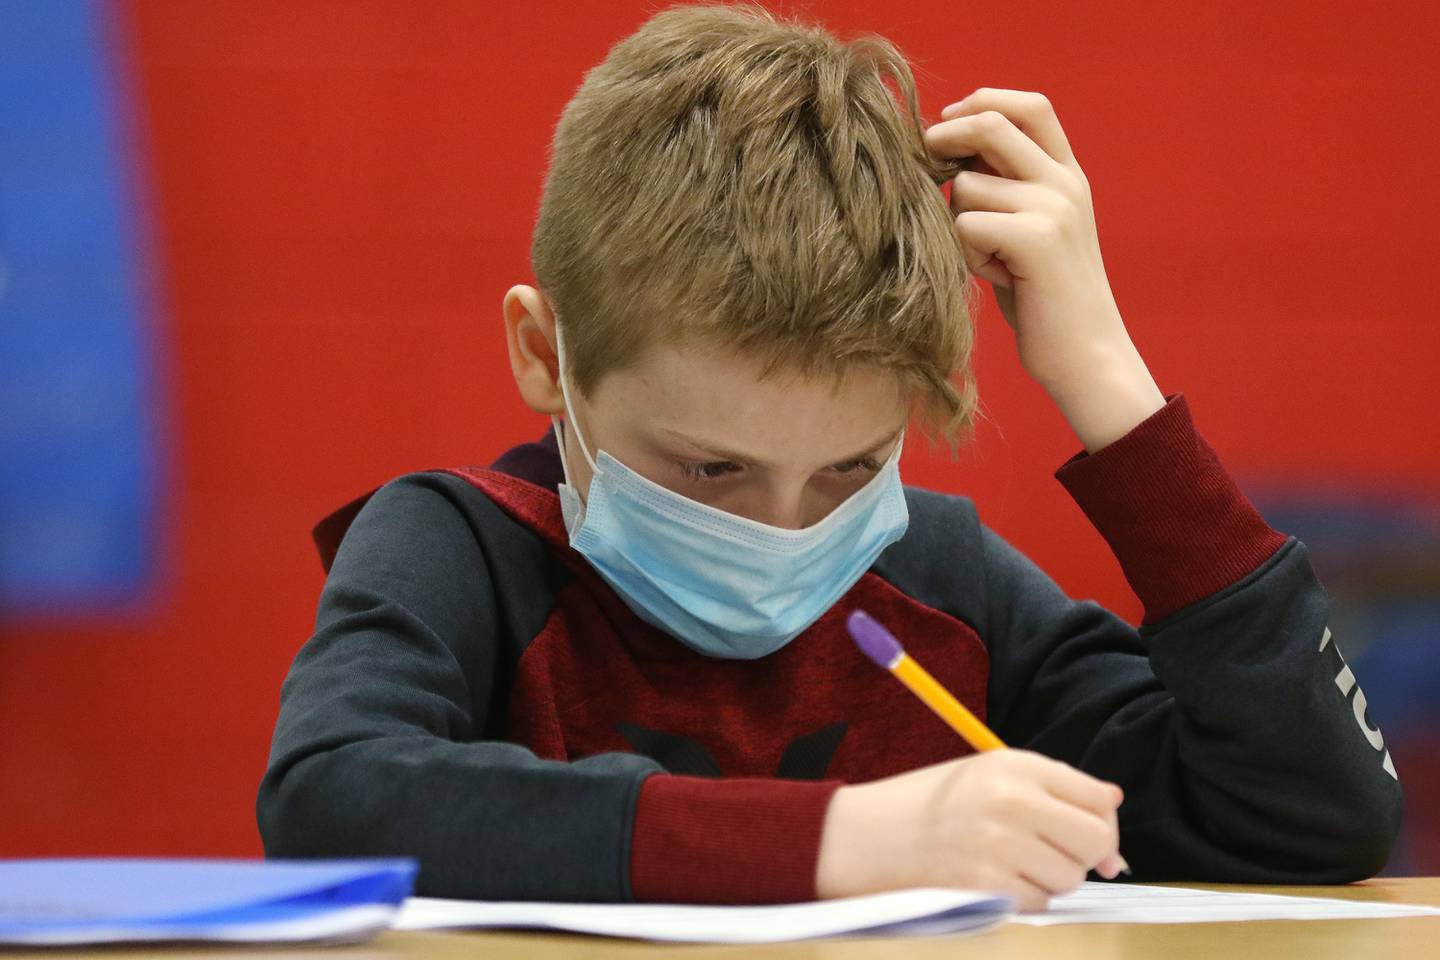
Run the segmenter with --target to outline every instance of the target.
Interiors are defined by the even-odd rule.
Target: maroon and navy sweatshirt
[[[910,527],[834,607],[784,648],[754,661],[706,658],[638,618],[569,544],[555,488],[563,476],[553,435],[512,449],[490,466],[412,472],[330,514],[313,532],[327,572],[313,635],[298,652],[287,678],[256,815],[269,857],[408,856],[419,859],[418,893],[494,900],[768,902],[812,900],[823,817],[835,789],[967,755],[971,748],[909,692],[863,657],[843,628],[847,613],[863,607],[892,629],[911,654],[1011,746],[1040,752],[1122,786],[1121,847],[1137,879],[1332,884],[1370,876],[1382,868],[1399,830],[1402,794],[1388,753],[1327,624],[1329,600],[1300,541],[1269,528],[1195,429],[1184,395],[1171,394],[1165,406],[1111,445],[1067,460],[1054,475],[1109,544],[1145,610],[1138,629],[1092,601],[1071,599],[1029,559],[981,522],[970,498],[905,487]]]

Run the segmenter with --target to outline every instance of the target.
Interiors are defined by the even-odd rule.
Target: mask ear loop
[[[906,437],[906,430],[903,426],[897,441],[896,446],[888,460],[887,466],[891,463],[895,464],[898,471],[898,464],[903,450]]]
[[[587,447],[571,405],[567,384],[565,353],[562,330],[564,326],[557,320],[555,328],[558,377],[567,420],[573,425],[582,453],[593,473],[599,473],[598,468]],[[561,451],[562,468],[566,484],[574,489],[574,485],[568,467],[568,452],[565,448],[564,432],[562,424],[556,415],[552,414],[551,419]]]

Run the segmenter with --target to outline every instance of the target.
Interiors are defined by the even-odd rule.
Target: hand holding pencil
[[[1008,748],[913,660],[875,620],[858,611],[849,622],[857,643],[874,661],[892,672],[980,752],[974,755],[868,783],[843,786],[832,799],[823,830],[817,874],[817,894],[823,898],[926,885],[962,887],[1010,893],[1022,910],[1044,909],[1050,896],[1075,890],[1091,869],[1110,879],[1126,868],[1118,850],[1117,809],[1124,797],[1120,788],[1037,753]]]

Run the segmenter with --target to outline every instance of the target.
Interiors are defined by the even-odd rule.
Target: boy
[[[934,884],[1005,891],[1033,910],[1094,872],[1113,879],[1128,858],[1136,878],[1292,883],[1350,882],[1381,868],[1399,827],[1400,787],[1326,623],[1328,601],[1300,543],[1268,528],[1194,429],[1183,395],[1162,396],[1129,339],[1104,274],[1086,182],[1049,103],[1037,94],[978,89],[921,134],[911,73],[897,50],[878,37],[842,44],[817,27],[779,21],[759,7],[698,7],[661,11],[593,68],[560,119],[531,254],[539,287],[513,286],[502,303],[509,355],[521,397],[555,429],[490,466],[407,474],[334,514],[315,530],[329,574],[314,633],[288,675],[257,816],[269,856],[415,855],[424,895],[520,900],[776,902]],[[901,487],[896,461],[912,418],[953,441],[969,433],[977,400],[969,374],[971,273],[992,283],[1026,369],[1056,402],[1084,447],[1056,475],[1111,545],[1146,611],[1139,631],[1091,602],[1077,602],[979,520],[969,499]],[[1012,748],[978,755],[852,646],[842,623],[854,608],[868,609]],[[954,176],[949,212],[935,184]]]

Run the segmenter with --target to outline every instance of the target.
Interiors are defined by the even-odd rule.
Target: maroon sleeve
[[[1093,453],[1081,452],[1062,465],[1054,474],[1112,548],[1131,587],[1145,606],[1144,625],[1152,624],[1188,604],[1208,596],[1249,574],[1286,542],[1286,537],[1269,527],[1224,468],[1213,449],[1196,430],[1184,394],[1168,394],[1164,406],[1119,439]]]
[[[842,784],[839,780],[809,781],[766,778],[708,778],[654,773],[643,782],[634,818],[630,869],[632,897],[635,901],[727,904],[801,902],[816,899],[816,872],[822,828],[831,797]]]

